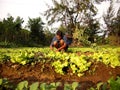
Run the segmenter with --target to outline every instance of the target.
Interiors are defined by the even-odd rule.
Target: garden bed
[[[97,50],[89,48],[81,49],[76,49],[74,48],[70,50],[66,53],[62,52],[61,53],[57,52],[57,53],[51,51],[50,52],[48,48],[25,48],[21,49],[1,49],[1,53],[0,74],[0,78],[6,78],[14,85],[16,85],[25,80],[29,82],[29,84],[31,84],[35,82],[39,82],[40,84],[44,83],[49,84],[55,82],[61,82],[62,84],[62,86],[57,90],[62,90],[64,87],[66,83],[72,84],[74,82],[78,82],[80,85],[79,89],[84,90],[90,89],[92,87],[96,87],[98,83],[102,82],[103,83],[108,83],[108,81],[112,76],[115,80],[116,77],[120,76],[119,49],[105,49],[103,48],[102,50],[98,49]],[[108,87],[109,89],[109,84]]]
[[[84,76],[80,77],[79,77],[76,75],[70,75],[69,72],[67,74],[63,75],[61,75],[55,72],[53,67],[48,63],[45,64],[44,67],[45,68],[41,67],[43,63],[38,63],[35,65],[34,66],[28,65],[23,66],[18,64],[14,64],[10,62],[6,62],[8,63],[0,64],[0,74],[1,72],[0,77],[3,78],[8,78],[8,80],[15,84],[20,82],[26,80],[30,83],[37,82],[37,81],[41,83],[46,82],[44,83],[58,82],[62,82],[63,84],[67,82],[70,83],[74,82],[75,81],[79,82],[81,85],[82,90],[86,90],[86,88],[94,87],[97,83],[102,82],[108,82],[106,81],[112,77],[120,76],[120,67],[118,67],[114,68],[114,69],[105,65],[101,63],[94,64],[91,66],[89,71],[86,71]],[[94,68],[95,67],[97,68]],[[43,71],[42,69],[43,68]],[[93,70],[94,69],[96,70]]]

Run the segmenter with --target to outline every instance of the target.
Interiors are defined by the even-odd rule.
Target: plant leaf
[[[39,82],[36,82],[31,85],[30,86],[30,90],[38,90]]]
[[[64,90],[72,90],[72,88],[70,84],[66,83],[65,85],[64,83]]]
[[[23,81],[21,82],[20,82],[17,86],[16,90],[26,90],[28,87],[28,81]]]
[[[46,83],[42,83],[40,86],[40,90],[46,90]]]
[[[72,85],[72,90],[76,90],[76,87],[80,84],[77,82],[73,82]]]
[[[100,90],[100,88],[103,84],[103,82],[101,82],[97,84],[97,90]]]
[[[0,85],[2,85],[3,79],[0,79]]]

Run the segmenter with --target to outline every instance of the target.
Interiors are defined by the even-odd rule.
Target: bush
[[[18,47],[18,45],[14,43],[6,42],[0,42],[0,47],[5,48]]]

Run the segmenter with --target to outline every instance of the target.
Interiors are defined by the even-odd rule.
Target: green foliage
[[[36,82],[31,85],[30,86],[30,90],[40,90],[38,89],[39,83],[40,82]]]
[[[62,31],[68,31],[72,32],[73,36],[73,38],[78,40],[77,44],[81,43],[85,46],[90,46],[91,42],[93,43],[94,41],[95,35],[97,34],[100,27],[99,23],[96,18],[95,20],[94,17],[97,13],[97,10],[95,4],[94,6],[94,1],[88,0],[80,1],[82,0],[70,0],[72,1],[66,0],[61,0],[60,2],[56,0],[52,0],[53,4],[54,7],[48,5],[50,9],[46,10],[45,14],[47,17],[48,22],[50,25],[56,22],[60,22],[62,23],[60,27],[58,28]],[[88,40],[89,37],[92,40]]]
[[[40,90],[46,90],[46,83],[42,83],[40,86]]]
[[[0,42],[0,47],[7,48],[16,47],[18,46],[14,43],[6,42],[7,41],[3,42]]]
[[[68,26],[66,27],[70,28],[74,30],[75,28],[73,27],[77,24],[81,24],[82,23],[83,25],[84,21],[83,20],[79,20],[80,15],[81,17],[82,18],[87,19],[86,15],[88,12],[86,11],[91,11],[88,13],[95,14],[96,12],[96,11],[95,7],[91,1],[89,0],[83,0],[85,1],[77,0],[79,1],[71,0],[72,1],[66,0],[67,1],[62,0],[59,2],[56,0],[52,0],[52,2],[54,6],[54,7],[48,5],[49,7],[49,8],[47,11],[46,9],[45,16],[46,14],[48,21],[49,19],[48,23],[50,24],[54,24],[52,23],[58,22],[58,21],[63,23],[63,25]],[[83,14],[85,15],[82,15]]]
[[[120,61],[119,48],[100,48],[95,45],[94,47],[94,44],[92,48],[71,48],[67,51],[70,53],[62,52],[57,52],[51,51],[47,48],[30,48],[12,49],[1,49],[0,54],[0,62],[2,63],[7,61],[11,61],[13,63],[17,63],[23,65],[29,64],[34,65],[39,62],[46,63],[48,63],[49,62],[54,68],[56,72],[62,74],[62,75],[68,73],[69,70],[72,70],[72,72],[70,72],[70,75],[71,75],[75,74],[79,76],[83,76],[85,71],[88,71],[89,69],[89,68],[93,62],[101,62],[108,66],[111,66],[113,68],[120,66]],[[77,53],[82,53],[79,55],[77,55]],[[44,65],[43,63],[43,68],[41,68],[41,71],[44,67]],[[88,55],[84,53],[88,52]],[[69,52],[70,51],[72,52]]]
[[[108,90],[108,85],[109,87],[108,83],[104,82],[106,83],[102,82],[98,82],[100,83],[97,83],[95,88],[92,87],[88,90]]]
[[[0,63],[5,63],[5,62],[10,60],[10,56],[5,55],[1,53],[0,58]]]
[[[59,51],[58,53],[54,54],[56,53],[50,53],[48,54],[50,57],[51,58],[57,59],[52,63],[52,66],[54,66],[56,72],[62,74],[67,73],[67,70],[71,68],[74,74],[78,73],[77,74],[78,76],[82,76],[84,71],[88,70],[88,68],[91,64],[92,63],[86,61],[89,59],[88,57],[84,55],[78,56],[74,54],[60,53]]]
[[[44,44],[48,46],[48,44],[49,46],[51,42],[53,37],[54,37],[54,34],[50,32],[48,28],[46,29],[44,29],[44,31],[45,39]]]
[[[2,85],[3,79],[0,79],[0,85]]]
[[[106,84],[105,82],[102,86],[102,90],[107,90],[108,86],[107,82]]]
[[[0,82],[0,90],[5,90],[3,89],[10,90],[14,88],[14,85],[9,82],[7,78],[3,78],[3,80],[1,77]]]
[[[117,54],[117,49],[113,49],[111,48],[107,49],[107,50],[103,48],[104,49],[98,50],[96,51],[92,57],[93,57],[93,60],[96,60],[104,63],[105,64],[110,66],[114,68],[117,66],[120,66],[120,57],[119,59],[120,56],[118,52]]]
[[[73,82],[72,85],[72,90],[77,90],[75,89],[79,86],[78,82]]]
[[[104,32],[103,39],[104,37],[103,41],[105,38],[105,36],[108,36],[112,38],[109,38],[111,43],[114,45],[120,45],[120,23],[118,23],[120,20],[120,9],[119,7],[118,11],[116,11],[113,4],[115,3],[112,1],[110,1],[110,5],[108,9],[107,8],[107,13],[103,15],[103,18],[106,25],[107,30],[104,30]]]
[[[16,18],[15,18],[11,16],[7,16],[9,17],[5,18],[1,21],[0,22],[0,47],[7,48],[13,47],[26,46],[38,46],[46,44],[47,41],[51,41],[51,37],[52,37],[54,36],[46,37],[47,35],[46,33],[46,36],[45,36],[43,28],[44,28],[44,23],[43,23],[41,18],[40,17],[36,18],[29,18],[28,23],[28,25],[27,25],[30,29],[31,30],[24,29],[22,26],[23,22],[24,22],[23,18],[19,17],[19,16]],[[51,31],[50,34],[52,34]],[[47,44],[48,46],[48,43]]]
[[[30,28],[31,33],[30,31],[31,42],[37,43],[40,44],[42,40],[43,42],[45,37],[43,31],[43,27],[44,23],[42,21],[40,17],[37,18],[32,18],[34,19],[29,18],[28,23],[28,28]]]
[[[3,88],[6,89],[10,90],[8,89],[13,90],[56,90],[57,88],[57,87],[61,86],[61,82],[55,82],[47,84],[48,83],[43,83],[39,84],[39,82],[35,82],[30,85],[28,85],[28,81],[22,81],[15,85],[11,84],[13,83],[8,83],[8,80],[6,79],[0,79],[0,90],[3,90]],[[65,83],[64,88],[64,90],[77,90],[75,89],[79,86],[78,82],[74,82],[71,84]]]
[[[90,58],[84,55],[78,56],[80,57],[73,55],[71,57],[71,61],[70,59],[71,63],[70,66],[73,72],[73,73],[77,73],[78,76],[80,76],[84,75],[84,71],[87,71],[90,66],[91,66],[91,62],[88,62],[89,59]]]
[[[68,53],[70,54],[63,53],[59,53],[61,52],[55,53],[53,52],[48,54],[48,57],[56,61],[53,61],[52,66],[54,66],[56,72],[62,74],[63,74],[67,73],[67,69],[68,71],[71,67],[72,73],[73,74],[77,74],[78,76],[82,76],[84,73],[85,70],[86,72],[91,65],[91,63],[97,61],[97,62],[101,62],[112,67],[113,68],[114,68],[118,66],[120,66],[119,56],[120,58],[120,56],[118,52],[117,53],[117,49],[113,49],[109,48],[110,49],[104,49],[104,48],[100,50],[99,48],[96,48],[94,52],[94,54],[92,54],[85,56],[87,55],[83,55],[77,56],[79,55]]]
[[[92,86],[90,89],[91,90],[119,90],[120,88],[120,77],[117,77],[115,80],[113,77],[109,79],[108,82],[100,82],[95,85],[97,86],[93,88]]]
[[[40,90],[56,90],[57,87],[60,86],[61,83],[59,82],[55,82],[57,83],[49,83],[51,84],[42,83],[40,86]]]
[[[24,65],[31,62],[32,59],[33,61],[34,56],[34,52],[29,52],[25,50],[26,51],[21,52],[21,51],[17,53],[12,53],[10,54],[11,58],[10,60],[12,61],[10,62],[17,63]]]
[[[7,19],[4,18],[2,22],[2,26],[1,24],[2,29],[1,33],[1,37],[0,41],[8,42],[12,42],[10,41],[15,42],[16,40],[15,36],[16,38],[21,29],[22,25],[23,21],[24,22],[22,18],[18,17],[15,19],[13,18],[15,17],[9,16],[8,15]],[[17,39],[18,39],[18,38],[17,37]]]
[[[73,34],[74,41],[75,40],[79,40],[77,42],[78,44],[82,44],[84,46],[90,46],[92,44],[90,43],[92,42],[88,41],[89,35],[87,35],[84,28],[78,28],[78,27],[77,25]]]
[[[28,81],[23,81],[18,84],[16,89],[14,90],[27,90],[28,86]]]
[[[103,84],[103,82],[99,82],[101,83],[97,83],[97,90],[100,90],[100,88]]]
[[[117,79],[115,81],[112,77],[108,82],[110,85],[110,90],[119,90],[120,88],[120,77],[117,77]]]
[[[85,39],[84,35],[83,37],[84,31],[84,29],[79,29],[77,25],[73,34],[73,37],[74,39],[78,39],[79,43],[83,38]],[[86,36],[86,38],[87,38],[87,37]]]
[[[66,83],[65,85],[64,83],[64,90],[72,90],[72,89],[71,85]]]
[[[64,90],[76,90],[76,89],[79,85],[79,83],[78,82],[74,82],[71,84],[65,83],[64,86]]]
[[[120,56],[119,51],[120,53],[120,48],[106,46],[105,48],[94,45],[93,44],[92,48],[69,48],[68,52],[57,52],[51,51],[47,48],[4,48],[6,49],[2,48],[0,50],[0,62],[5,62],[9,60],[14,63],[18,63],[23,65],[30,64],[34,65],[35,64],[38,62],[42,62],[45,63],[49,62],[54,68],[57,73],[63,74],[70,73],[70,75],[71,75],[75,74],[79,76],[83,76],[85,71],[89,70],[89,68],[93,62],[101,62],[107,65],[107,66],[111,66],[113,68],[120,66]],[[13,85],[6,79],[0,79],[0,89],[7,88],[5,89],[22,90],[29,90],[27,89],[34,90],[57,90],[55,89],[59,86],[61,86],[61,82],[54,82],[49,84],[45,83],[41,83],[39,86],[39,82],[32,83],[31,86],[30,84],[29,86],[27,81],[23,81],[17,84],[18,85]],[[120,86],[120,77],[117,77],[117,79],[114,79],[112,78],[106,83],[101,82],[97,84],[95,88],[91,87],[90,90],[108,90],[106,89],[113,90],[119,90]],[[74,82],[71,84],[65,83],[63,88],[65,89],[63,90],[76,90],[76,88],[80,86],[78,82]],[[70,68],[71,71],[72,69],[72,72],[68,72]],[[38,56],[35,55],[39,54],[38,55]],[[88,54],[85,53],[90,53]]]
[[[57,90],[57,87],[62,87],[62,83],[60,82],[54,82],[47,84],[48,83],[43,83],[39,84],[39,82],[35,82],[30,85],[29,83],[28,85],[28,81],[22,81],[15,85],[14,85],[11,83],[5,78],[4,79],[0,79],[0,90],[4,90],[2,89],[9,90]],[[115,78],[117,79],[111,78],[107,81],[109,82],[101,82],[97,83],[94,87],[92,87],[88,90],[119,90],[120,88],[120,77]],[[72,82],[71,84],[66,82],[65,81],[63,88],[65,90],[75,90],[80,89],[80,88],[81,84],[80,86],[79,82]]]

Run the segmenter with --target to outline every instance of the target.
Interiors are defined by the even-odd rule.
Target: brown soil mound
[[[30,81],[28,82],[30,83],[38,81],[42,83],[43,82],[49,83],[52,82],[57,82],[59,81],[64,83],[67,82],[72,83],[70,82],[76,81],[80,83],[81,83],[82,87],[80,88],[85,87],[90,87],[97,83],[103,81],[101,82],[105,82],[113,76],[116,77],[116,76],[120,76],[120,67],[118,67],[114,68],[114,69],[105,65],[101,63],[98,63],[94,64],[91,66],[89,71],[85,72],[85,75],[81,77],[79,77],[76,75],[70,75],[70,69],[67,74],[63,75],[57,74],[54,70],[54,69],[49,63],[45,63],[43,68],[43,63],[37,63],[37,64],[33,66],[31,65],[27,65],[23,66],[18,64],[14,64],[9,62],[7,62],[3,64],[0,64],[0,78],[9,78],[7,79],[14,83],[17,83],[24,80]]]

